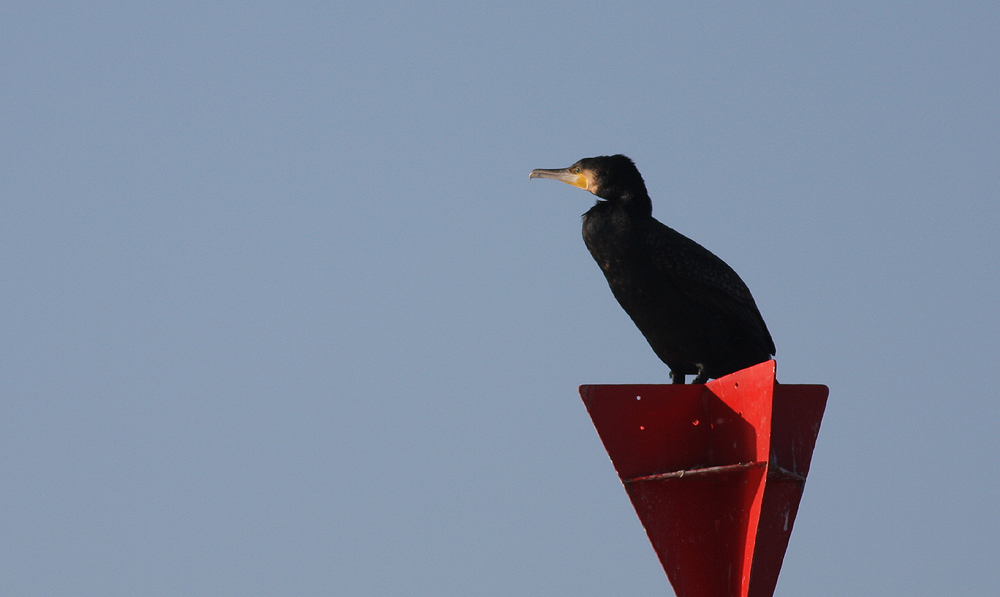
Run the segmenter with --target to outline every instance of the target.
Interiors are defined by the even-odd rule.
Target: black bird
[[[702,383],[768,360],[776,352],[772,338],[748,288],[732,268],[705,248],[653,218],[651,202],[641,175],[630,158],[621,155],[586,158],[563,170],[535,169],[528,178],[552,178],[589,191],[600,199],[583,216],[583,237],[588,249],[604,273],[615,297],[643,334],[658,357],[669,366],[673,383],[685,383],[685,374],[696,374],[692,383]]]

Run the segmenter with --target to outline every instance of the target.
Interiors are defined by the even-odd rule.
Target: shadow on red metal
[[[799,504],[828,395],[827,386],[778,384],[775,379],[775,361],[768,361],[702,385],[583,385],[579,391],[612,461],[678,597],[772,597]]]

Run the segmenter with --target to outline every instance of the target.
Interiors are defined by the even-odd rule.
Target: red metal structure
[[[827,386],[778,384],[775,379],[775,361],[768,361],[702,385],[581,385],[580,394],[639,517],[678,597],[772,597],[800,500],[828,394]]]

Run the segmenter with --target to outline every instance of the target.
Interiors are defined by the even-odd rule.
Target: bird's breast
[[[583,238],[590,253],[605,275],[614,291],[629,289],[634,293],[642,293],[648,278],[642,274],[648,258],[638,241],[641,235],[632,222],[626,217],[618,217],[614,214],[588,214],[584,216],[583,229]]]

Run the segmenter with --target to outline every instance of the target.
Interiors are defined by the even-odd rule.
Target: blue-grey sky
[[[781,381],[829,384],[832,394],[776,595],[987,595],[1000,583],[1000,417],[995,380],[1000,360],[1000,5],[995,2],[834,3],[590,2],[173,3],[11,1],[0,10],[0,595],[139,595],[665,595],[670,588],[575,390],[582,383],[667,383],[669,374],[616,303],[580,237],[580,217],[594,197],[566,185],[526,178],[532,167],[565,167],[584,156],[625,152],[643,172],[659,219],[705,245],[735,268],[750,287],[774,338]]]

